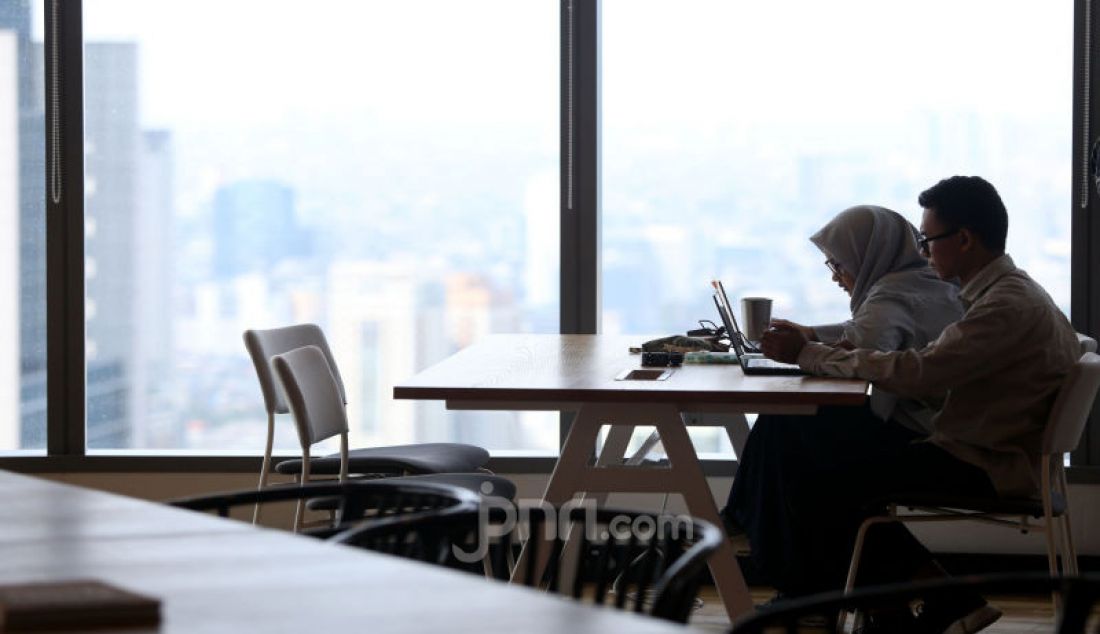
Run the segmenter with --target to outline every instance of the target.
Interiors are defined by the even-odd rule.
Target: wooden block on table
[[[136,593],[96,580],[81,579],[63,581],[0,585],[0,631],[6,632],[91,629],[114,626],[156,625],[160,619],[160,599]]]

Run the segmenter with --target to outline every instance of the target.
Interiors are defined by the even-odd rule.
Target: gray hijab
[[[921,256],[917,248],[916,239],[917,230],[901,215],[891,210],[877,206],[861,205],[844,210],[809,239],[828,257],[836,261],[844,271],[855,276],[855,283],[851,296],[850,306],[853,313],[860,307],[874,284],[887,274],[901,271],[928,268],[927,260]]]

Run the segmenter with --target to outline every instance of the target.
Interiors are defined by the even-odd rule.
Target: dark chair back
[[[340,532],[330,537],[330,541],[423,562],[457,568],[463,568],[459,563],[473,563],[482,561],[479,556],[467,562],[456,558],[455,546],[463,547],[469,535],[476,534],[478,525],[478,507],[476,503],[450,506],[445,508],[422,508],[418,511],[366,523]]]
[[[616,608],[647,614],[680,623],[687,623],[694,605],[703,571],[709,558],[720,546],[723,535],[718,528],[704,521],[688,517],[604,509],[581,506],[565,510],[564,521],[558,512],[538,507],[523,510],[529,529],[527,565],[517,572],[516,578],[526,585],[542,587],[600,605],[611,604]],[[549,564],[536,583],[534,562],[549,548]],[[580,542],[576,557],[566,556],[565,537]]]
[[[267,503],[324,499],[339,500],[334,512],[333,527],[310,532],[313,536],[327,538],[360,523],[389,521],[395,518],[420,515],[435,511],[473,511],[475,515],[479,499],[477,495],[465,489],[441,483],[427,482],[414,483],[405,481],[381,479],[377,480],[352,480],[343,482],[321,481],[301,485],[295,484],[268,487],[264,489],[219,493],[169,501],[171,505],[192,510],[217,513],[220,517],[229,517],[231,508]]]
[[[1064,634],[1084,633],[1092,609],[1100,597],[1100,576],[1062,577],[1050,577],[1041,573],[1019,573],[1013,574],[951,578],[929,581],[865,587],[846,594],[842,591],[824,593],[783,602],[771,609],[753,614],[735,624],[729,634],[752,634],[779,632],[797,632],[800,619],[816,616],[829,618],[843,611],[867,611],[901,604],[950,599],[965,591],[984,595],[995,594],[1047,596],[1053,591],[1062,595],[1062,608],[1049,631]]]
[[[331,537],[334,541],[473,572],[491,571],[493,576],[604,605],[650,615],[680,623],[688,622],[707,560],[721,546],[722,531],[707,522],[691,518],[604,509],[598,510],[589,506],[565,508],[564,520],[557,509],[484,503],[480,509],[448,509],[444,512],[412,514],[386,521],[366,523]],[[523,542],[516,537],[523,534],[528,551],[527,562],[513,572],[512,559]],[[548,566],[537,579],[534,564],[548,551]],[[566,537],[577,542],[576,557],[566,556]]]

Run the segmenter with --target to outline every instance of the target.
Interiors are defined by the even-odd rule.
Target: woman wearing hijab
[[[746,533],[751,545],[752,561],[763,577],[783,595],[795,596],[843,587],[843,578],[833,580],[834,567],[807,561],[798,545],[814,539],[814,518],[798,518],[786,499],[813,491],[813,472],[842,464],[846,457],[875,449],[878,444],[920,439],[930,434],[933,407],[876,389],[864,408],[821,408],[815,416],[760,415],[752,430],[738,463],[737,472],[723,516],[731,533]],[[939,279],[919,253],[916,242],[917,229],[896,212],[877,206],[856,206],[842,212],[809,239],[822,251],[834,279],[851,297],[852,319],[836,324],[806,326],[779,319],[774,324],[801,329],[808,339],[830,344],[888,351],[922,347],[935,340],[945,326],[959,319],[963,313],[955,285]],[[836,554],[839,569],[844,571],[850,551]]]
[[[957,297],[958,288],[953,284],[941,280],[919,253],[916,241],[918,230],[901,215],[886,208],[874,206],[856,206],[843,211],[809,239],[824,255],[833,280],[850,295],[851,319],[840,323],[808,327],[782,320],[775,323],[800,328],[810,341],[887,351],[923,347],[936,338],[945,327],[961,318],[964,310]],[[916,431],[928,434],[933,410],[919,403],[899,399],[886,392],[877,389],[871,395],[871,409],[882,420],[892,419]]]

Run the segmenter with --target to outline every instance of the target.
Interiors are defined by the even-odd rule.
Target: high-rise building
[[[19,282],[1,301],[9,306],[18,323],[18,342],[11,348],[18,359],[19,396],[6,402],[19,404],[19,413],[8,420],[20,420],[19,429],[5,434],[5,445],[9,436],[18,448],[44,448],[46,441],[46,343],[44,97],[42,86],[42,44],[31,41],[30,0],[7,0],[0,4],[0,33],[8,33],[8,46],[3,54],[4,75],[14,70],[14,81],[0,93],[14,98],[7,106],[15,105],[16,136],[0,135],[15,142],[0,151],[17,161],[15,187],[1,201],[4,229],[17,235],[19,245],[10,253],[18,253],[17,271]],[[11,121],[12,114],[8,113],[2,116]]]
[[[391,399],[392,385],[415,373],[419,348],[438,346],[444,337],[440,327],[427,336],[418,329],[417,317],[425,313],[418,297],[420,290],[415,270],[403,264],[365,261],[341,261],[330,264],[326,281],[328,318],[326,333],[340,369],[347,396],[351,441],[353,445],[399,444],[417,441],[421,424],[446,425],[441,417],[421,416],[416,403]],[[440,435],[431,438],[443,440],[450,436]]]
[[[135,360],[130,388],[133,436],[133,446],[143,448],[181,446],[181,426],[173,424],[173,399],[177,391],[172,389],[174,339],[173,256],[174,168],[172,136],[168,130],[142,131],[140,150],[139,212],[135,217],[135,256],[138,264],[134,271]]]
[[[19,339],[19,175],[17,79],[18,73],[17,38],[13,30],[0,30],[0,299],[0,356],[0,449],[14,449],[20,446],[19,388],[20,384]]]
[[[281,260],[306,256],[311,252],[311,237],[296,220],[294,189],[284,184],[266,180],[248,180],[229,183],[216,192],[213,206],[214,224],[214,274],[219,279],[226,280],[239,275],[269,270]]]
[[[90,448],[118,448],[131,446],[133,442],[131,384],[137,359],[135,346],[136,249],[140,175],[139,157],[142,148],[138,117],[137,44],[125,42],[98,43],[88,42],[85,46],[85,216],[87,404],[87,443]]]

